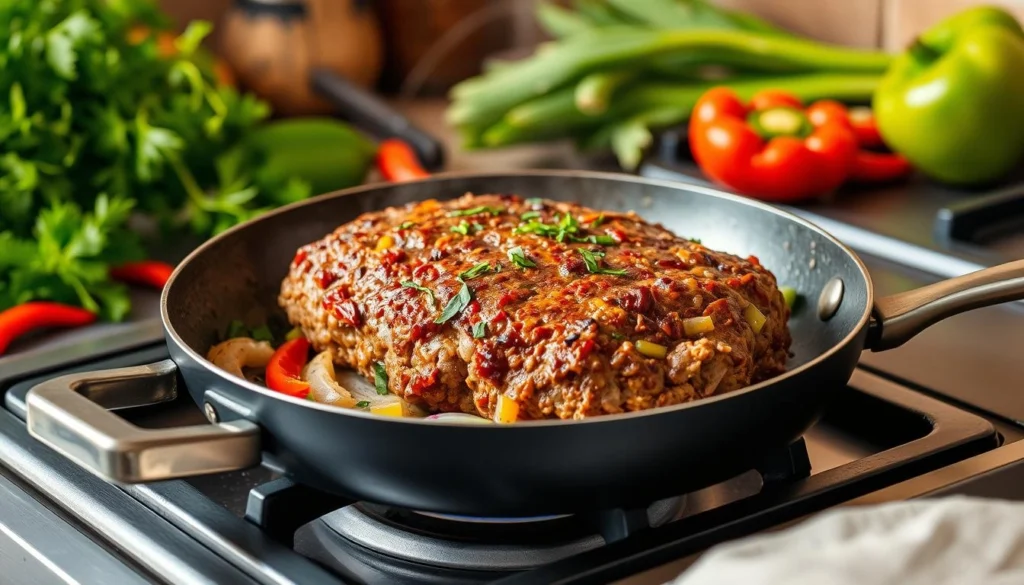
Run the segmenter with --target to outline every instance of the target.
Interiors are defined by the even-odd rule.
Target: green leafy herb
[[[625,337],[624,335],[616,331],[612,331],[611,336],[612,338],[618,340],[624,339]]]
[[[596,228],[603,224],[606,218],[602,212],[595,220],[590,223],[590,228]]]
[[[416,290],[427,294],[429,298],[432,305],[436,305],[436,299],[433,291],[426,287],[420,285],[412,281],[403,281],[400,285],[404,288],[411,288]]]
[[[365,401],[361,401],[357,402],[355,406],[358,408],[367,408],[370,406],[370,402],[363,400]]]
[[[444,308],[441,315],[436,318],[434,323],[441,324],[446,322],[454,317],[467,307],[472,300],[472,293],[467,284],[463,283],[459,291],[447,304]]]
[[[467,281],[492,271],[490,264],[487,262],[483,262],[478,264],[467,270],[462,272],[458,275],[458,279],[462,281]]]
[[[266,341],[272,344],[274,341],[274,337],[269,327],[265,324],[261,324],[261,325],[251,330],[251,338],[258,341]]]
[[[468,236],[480,231],[484,228],[482,225],[475,222],[471,224],[464,220],[462,220],[459,224],[450,228],[451,232],[457,233]]]
[[[528,220],[538,218],[541,216],[541,212],[537,211],[529,211],[521,214],[520,218],[523,220]]]
[[[560,243],[566,241],[582,243],[590,243],[604,245],[615,245],[615,240],[609,235],[585,235],[581,234],[579,221],[572,214],[556,215],[554,224],[547,224],[534,217],[527,218],[525,213],[522,219],[528,219],[527,223],[519,225],[513,230],[513,234],[533,234],[554,239]]]
[[[599,263],[598,259],[593,252],[582,248],[578,249],[578,251],[583,258],[587,269],[590,273],[597,274],[613,275],[618,276],[623,276],[627,274],[626,269],[616,269],[602,268]]]
[[[49,300],[83,306],[109,320],[121,320],[131,308],[127,288],[109,279],[110,266],[146,257],[139,241],[127,227],[130,214],[145,214],[168,237],[172,228],[190,227],[202,238],[258,214],[269,207],[309,196],[312,188],[300,181],[265,173],[263,162],[246,156],[241,145],[270,110],[264,103],[217,82],[211,57],[199,45],[211,29],[208,23],[194,21],[175,41],[176,55],[161,54],[158,35],[170,30],[170,20],[145,0],[49,0],[0,3],[0,89],[0,296],[0,310],[32,300]]]
[[[516,247],[509,249],[507,254],[510,261],[517,266],[524,268],[532,268],[536,267],[536,263],[529,259],[522,247]]]
[[[402,230],[406,230],[411,228],[418,224],[414,222],[410,221],[406,221],[401,224],[400,223],[399,229]]]
[[[225,334],[225,339],[230,339],[240,337],[249,337],[248,332],[246,327],[242,321],[238,320],[232,320],[229,325]]]
[[[462,210],[455,210],[448,213],[448,217],[453,217],[470,216],[484,213],[488,213],[495,216],[501,214],[504,210],[503,208],[486,206],[480,206]]]
[[[693,243],[700,244],[702,244],[702,240],[698,238],[688,238],[689,241]]]
[[[389,392],[388,385],[389,379],[383,363],[379,362],[374,362],[372,365],[374,373],[374,382],[376,391],[378,395],[387,395]]]
[[[480,339],[485,337],[487,333],[487,322],[481,321],[473,325],[472,330],[472,334],[474,339]]]

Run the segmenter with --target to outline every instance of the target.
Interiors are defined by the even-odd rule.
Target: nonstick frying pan
[[[354,498],[427,511],[485,516],[522,516],[636,505],[710,485],[755,467],[763,457],[795,440],[817,420],[833,392],[847,383],[862,350],[893,348],[936,321],[965,310],[1024,297],[1024,261],[1019,261],[895,296],[874,300],[869,275],[856,255],[825,232],[803,220],[763,204],[710,189],[613,174],[544,171],[513,174],[449,174],[411,183],[363,186],[283,208],[225,232],[202,245],[178,266],[162,296],[162,316],[171,360],[139,367],[72,375],[45,382],[30,391],[27,401],[29,431],[36,437],[100,476],[119,482],[142,482],[238,469],[264,463],[309,486]],[[344,410],[282,395],[220,371],[202,357],[232,319],[253,323],[279,317],[275,296],[295,250],[364,212],[432,197],[448,198],[467,193],[507,193],[574,201],[599,209],[634,210],[683,236],[700,238],[705,245],[740,255],[756,254],[783,285],[795,287],[806,301],[791,319],[793,354],[787,374],[744,389],[683,405],[577,421],[530,421],[507,425],[446,424],[428,420],[381,417],[358,410]],[[141,430],[104,409],[169,399],[175,395],[176,369],[192,397],[215,424],[169,430]]]

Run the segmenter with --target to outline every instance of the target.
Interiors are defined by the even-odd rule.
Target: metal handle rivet
[[[822,290],[818,300],[818,316],[823,321],[827,321],[833,317],[838,311],[843,299],[844,293],[844,283],[840,278],[834,277],[826,283]]]
[[[219,422],[219,417],[213,405],[208,402],[204,402],[204,406],[203,410],[206,417],[210,422],[215,424]]]

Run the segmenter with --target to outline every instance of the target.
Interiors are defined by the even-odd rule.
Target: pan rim
[[[464,423],[444,423],[444,426],[483,429],[525,429],[586,424],[605,424],[691,409],[770,388],[798,376],[830,358],[851,343],[868,325],[874,306],[874,288],[868,270],[856,253],[825,230],[804,218],[762,202],[713,188],[614,172],[562,169],[538,169],[534,170],[446,172],[403,184],[426,184],[456,179],[497,179],[507,177],[571,177],[639,184],[696,192],[706,196],[728,200],[785,218],[817,233],[846,253],[855,263],[866,286],[866,306],[857,323],[843,339],[813,359],[776,377],[726,393],[680,404],[638,411],[579,419],[554,419],[519,421],[513,424],[484,425]],[[365,418],[387,423],[438,426],[438,422],[423,418],[401,417],[384,417],[356,409],[344,409],[286,395],[237,377],[218,368],[183,341],[176,331],[168,314],[168,296],[183,268],[206,250],[237,232],[291,210],[327,200],[352,196],[394,185],[390,183],[370,183],[321,195],[283,206],[235,226],[207,240],[189,253],[175,268],[162,291],[160,299],[160,316],[166,337],[195,363],[200,365],[208,372],[233,384],[272,399],[332,414]]]

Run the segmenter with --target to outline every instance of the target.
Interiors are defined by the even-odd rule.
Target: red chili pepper
[[[50,327],[76,327],[93,323],[96,319],[96,314],[85,309],[59,303],[46,301],[32,301],[6,309],[0,313],[0,354],[3,354],[13,340],[33,330]]]
[[[846,179],[858,148],[855,138],[847,123],[833,120],[816,123],[794,97],[779,91],[762,92],[751,98],[749,106],[742,103],[733,91],[726,88],[715,88],[703,95],[695,106],[690,125],[690,146],[695,158],[706,174],[716,181],[745,194],[770,201],[788,202],[801,200],[834,190]]]
[[[376,157],[376,164],[384,179],[393,182],[401,182],[415,180],[431,176],[421,165],[415,153],[409,145],[402,140],[393,138],[385,140],[380,143]]]
[[[174,267],[167,263],[151,260],[127,263],[110,268],[110,276],[115,280],[131,284],[142,285],[157,289],[162,289],[173,272]]]
[[[306,398],[310,391],[309,383],[301,379],[301,372],[307,361],[310,344],[305,338],[300,337],[286,342],[276,349],[266,368],[266,382],[268,387],[276,391],[299,398]]]

